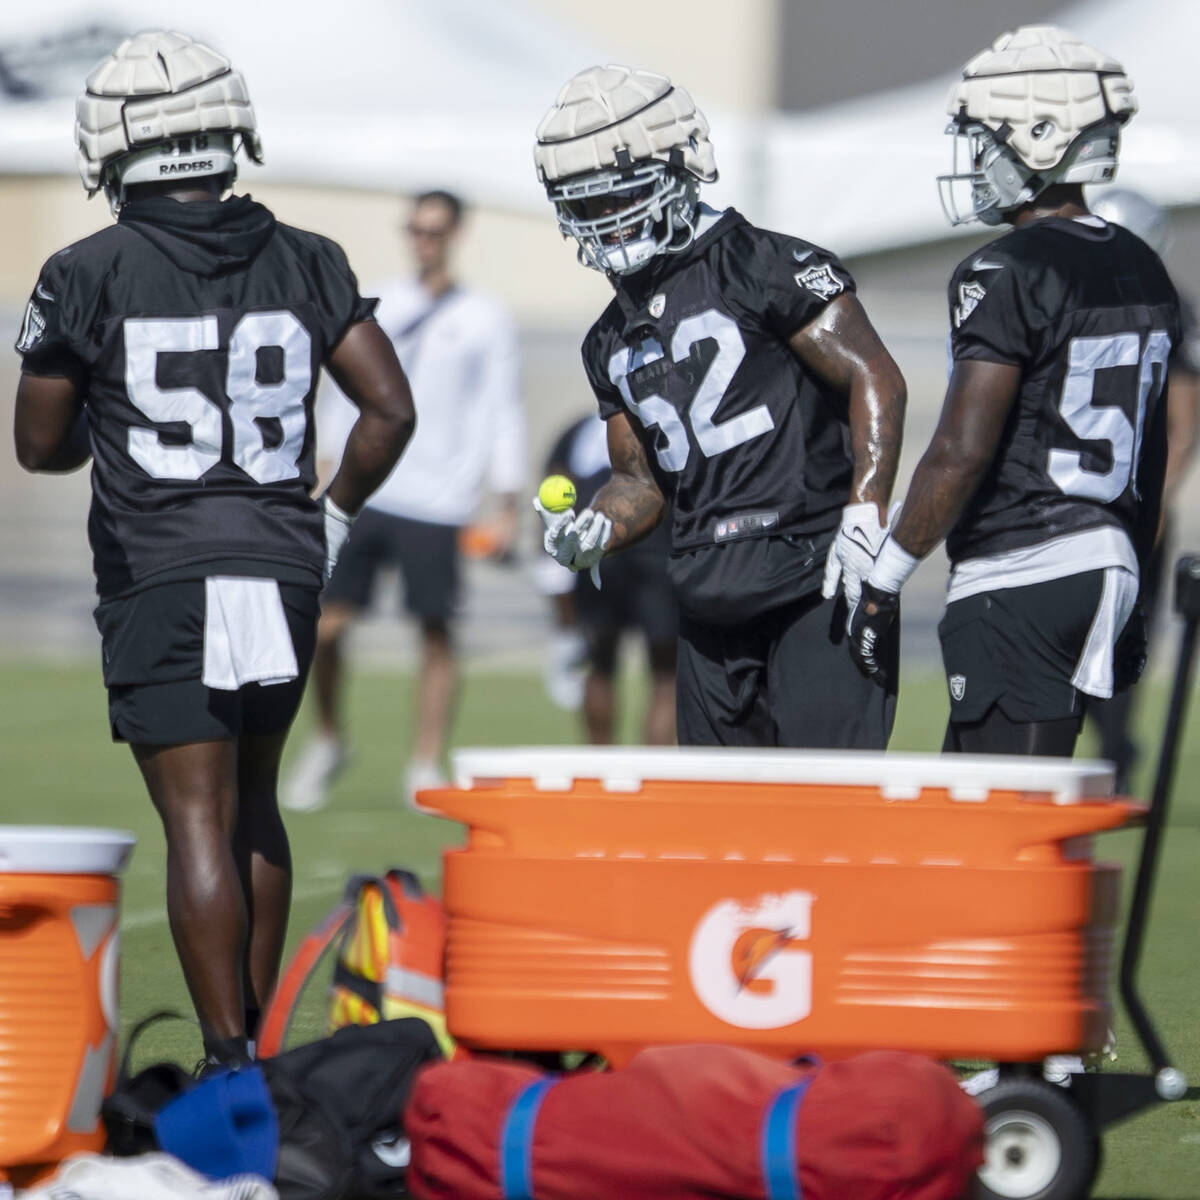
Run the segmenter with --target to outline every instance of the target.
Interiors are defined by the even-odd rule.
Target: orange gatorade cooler
[[[101,1101],[111,1085],[118,1034],[118,881],[136,839],[130,834],[104,829],[0,825],[0,1195],[6,1182],[25,1187],[71,1153],[102,1150],[105,1138],[99,1114]]]
[[[882,1046],[945,1057],[1032,1062],[1052,1053],[1099,1051],[1109,1022],[1108,982],[1118,900],[1118,868],[1092,860],[1090,834],[1122,826],[1143,810],[1112,793],[1112,772],[1106,763],[1062,759],[722,749],[517,748],[461,751],[454,758],[455,787],[423,791],[420,802],[469,826],[466,846],[445,854],[444,899],[448,915],[446,1011],[451,1032],[469,1047],[595,1051],[618,1066],[647,1044],[706,1041],[742,1044],[784,1057],[808,1051],[835,1058]]]

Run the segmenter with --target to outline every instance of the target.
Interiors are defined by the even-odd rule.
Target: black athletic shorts
[[[1027,586],[999,589],[949,603],[939,629],[953,722],[977,722],[996,704],[1010,721],[1025,722],[1060,720],[1082,714],[1085,698],[1071,683],[1082,655],[1103,592],[1104,570],[1098,570]]]
[[[205,615],[205,581],[188,580],[160,584],[124,597],[102,601],[93,613],[101,635],[104,679],[108,689],[110,723],[113,740],[148,745],[171,745],[223,739],[246,734],[274,734],[286,731],[298,710],[314,648],[319,602],[317,588],[280,583],[280,592],[299,670],[296,680],[274,685],[247,684],[235,691],[208,688],[202,683]]]
[[[418,620],[443,621],[453,616],[458,604],[459,580],[458,526],[411,520],[365,507],[356,520],[322,597],[326,603],[343,603],[360,610],[368,606],[380,568],[397,566],[403,580],[406,610]]]
[[[604,559],[600,567],[602,588],[597,592],[587,571],[576,576],[575,598],[577,618],[585,633],[615,634],[628,629],[641,631],[650,643],[673,642],[678,632],[678,609],[672,587],[667,577],[665,552],[638,546]]]
[[[846,609],[843,597],[823,601],[818,591],[739,625],[703,625],[681,614],[677,679],[677,732],[680,745],[777,746],[799,748],[885,749],[894,719],[898,670],[898,638],[892,643],[896,650],[888,666],[886,687],[862,676],[853,664],[846,645]]]

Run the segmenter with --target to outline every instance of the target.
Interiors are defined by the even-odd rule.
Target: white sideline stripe
[[[319,863],[307,874],[316,876],[314,882],[293,887],[291,900],[293,905],[297,902],[339,895],[344,884],[354,872],[347,868],[328,863]],[[121,916],[120,931],[124,932],[168,922],[165,903],[160,907],[136,910]],[[430,864],[430,859],[424,858],[402,865],[419,875],[424,873]],[[4,1200],[1,1192],[0,1200]]]
[[[165,904],[161,907],[134,911],[122,917],[120,923],[120,930],[124,932],[168,922]],[[338,886],[332,879],[326,882],[293,888],[292,902],[314,899],[327,895],[333,896],[338,890]]]

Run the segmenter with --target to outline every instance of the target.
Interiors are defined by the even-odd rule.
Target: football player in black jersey
[[[699,185],[717,178],[707,123],[684,90],[649,72],[611,66],[590,68],[568,82],[538,128],[535,160],[564,234],[578,240],[580,261],[607,274],[616,295],[584,340],[583,361],[606,424],[613,476],[581,514],[544,515],[546,551],[573,570],[596,568],[605,554],[637,542],[671,512],[670,575],[681,610],[677,683],[677,735],[682,744],[883,748],[894,713],[895,674],[864,687],[845,655],[846,598],[852,603],[881,543],[899,453],[905,401],[904,381],[856,298],[853,280],[835,256],[804,240],[755,228],[734,210],[717,211],[699,201]]]
[[[1163,574],[1170,552],[1175,514],[1180,488],[1200,442],[1200,331],[1193,306],[1182,292],[1180,296],[1182,335],[1169,360],[1166,404],[1168,441],[1159,535],[1152,555],[1142,572],[1141,598],[1149,632],[1153,633],[1168,573]],[[1130,727],[1136,687],[1117,693],[1107,700],[1092,698],[1088,704],[1088,714],[1100,736],[1100,755],[1116,765],[1116,787],[1119,792],[1128,792],[1139,749]],[[1093,213],[1108,222],[1124,226],[1143,240],[1165,261],[1169,242],[1169,220],[1165,210],[1147,196],[1125,187],[1104,187],[1090,203]]]
[[[320,590],[361,504],[392,468],[414,426],[411,395],[389,340],[376,325],[340,247],[325,238],[286,226],[246,196],[220,197],[233,184],[238,146],[259,162],[260,146],[244,80],[221,55],[181,34],[154,31],[131,37],[93,71],[77,106],[79,165],[88,194],[104,189],[118,222],[50,257],[35,286],[16,348],[24,356],[14,423],[18,458],[31,471],[67,471],[93,460],[89,529],[100,601],[97,610],[113,738],[129,742],[164,827],[167,845],[167,905],[171,928],[211,1062],[244,1061],[261,1005],[275,984],[292,890],[289,847],[275,801],[279,760],[312,655]],[[340,469],[320,501],[310,496],[315,484],[312,409],[318,373],[324,365],[361,410]]]
[[[1136,109],[1131,85],[1120,64],[1055,26],[1032,26],[1005,35],[967,64],[950,97],[951,133],[970,150],[968,168],[940,180],[951,222],[975,219],[1013,229],[960,263],[950,283],[952,373],[940,421],[852,617],[851,651],[864,670],[872,673],[895,632],[899,590],[916,564],[945,536],[952,569],[940,637],[952,708],[944,747],[961,751],[1071,755],[1087,696],[1106,697],[1136,676],[1145,652],[1137,605],[1140,572],[1154,545],[1166,455],[1165,375],[1180,323],[1177,296],[1157,255],[1135,236],[1088,213],[1081,184],[1107,182],[1115,172],[1120,129]]]

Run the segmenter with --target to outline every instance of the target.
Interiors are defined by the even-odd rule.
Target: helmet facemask
[[[688,173],[657,160],[623,168],[605,169],[547,184],[547,193],[554,204],[561,233],[577,239],[580,262],[604,273],[624,275],[642,269],[656,254],[678,252],[692,244],[700,182]]]
[[[937,177],[942,208],[951,225],[956,226],[977,220],[989,226],[1003,224],[1005,212],[1033,199],[1046,184],[1016,158],[1015,154],[1000,142],[994,132],[981,123],[955,120],[945,130],[953,137],[952,172]]]
[[[961,115],[945,129],[953,138],[953,172],[937,177],[942,208],[952,227],[976,220],[992,227],[1004,223],[1008,214],[1033,200],[1052,184],[1105,182],[1115,177],[1119,144],[1119,125],[1115,120],[1102,122],[1079,133],[1056,166],[1039,171],[1029,167],[1005,141],[1005,127],[995,130]],[[1054,124],[1047,120],[1032,126],[1031,137],[1054,136]]]

